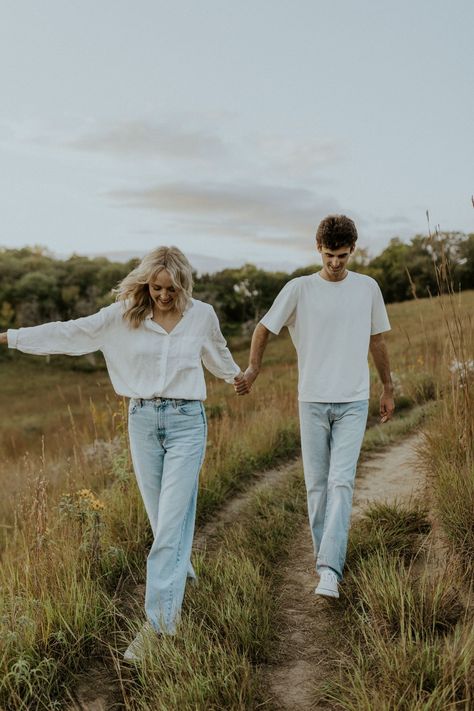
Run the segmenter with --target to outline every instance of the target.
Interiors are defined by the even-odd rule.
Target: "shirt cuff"
[[[240,367],[236,365],[236,369],[233,376],[228,378],[225,378],[225,382],[230,383],[228,384],[233,384],[234,380],[235,377],[241,372],[241,368]]]
[[[19,329],[8,329],[7,332],[7,337],[8,347],[11,348],[17,348]]]

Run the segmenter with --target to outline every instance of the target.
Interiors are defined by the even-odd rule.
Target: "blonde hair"
[[[137,267],[130,272],[119,284],[115,291],[117,301],[130,301],[122,316],[134,328],[138,328],[152,309],[153,305],[149,290],[149,284],[162,270],[166,270],[170,275],[171,281],[177,292],[176,301],[176,307],[182,314],[191,300],[193,283],[192,268],[184,254],[176,247],[160,246],[145,256]]]

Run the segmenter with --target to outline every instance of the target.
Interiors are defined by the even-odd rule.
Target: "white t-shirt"
[[[286,284],[261,322],[271,332],[278,334],[283,326],[287,326],[298,355],[299,381],[299,400],[307,402],[347,402],[369,399],[369,387],[368,349],[371,335],[390,330],[390,325],[380,289],[376,281],[369,276],[350,271],[341,282],[331,282],[316,274],[295,278]]]
[[[99,350],[103,352],[113,387],[118,394],[128,397],[144,398],[161,397],[205,400],[206,389],[202,363],[215,375],[231,383],[240,370],[232,358],[220,329],[217,316],[212,306],[192,298],[180,321],[169,334],[148,315],[138,328],[133,328],[122,318],[124,302],[116,302],[90,316],[64,322],[53,322],[31,327],[8,330],[8,346],[25,352],[38,355],[55,354],[79,355]]]

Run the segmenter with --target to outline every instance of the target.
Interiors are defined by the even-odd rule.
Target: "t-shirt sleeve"
[[[290,326],[294,324],[296,316],[296,312],[298,293],[298,283],[295,279],[288,282],[279,293],[275,299],[271,307],[264,317],[260,321],[264,326],[274,334],[278,335],[284,326]]]
[[[388,317],[382,294],[379,286],[375,280],[373,284],[372,295],[371,324],[371,335],[374,335],[391,330],[391,326]]]

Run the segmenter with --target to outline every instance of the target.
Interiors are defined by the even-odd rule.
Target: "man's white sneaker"
[[[338,579],[335,573],[330,569],[326,568],[321,571],[319,583],[315,590],[315,594],[324,596],[337,598],[339,597],[338,586]]]
[[[144,653],[147,638],[153,633],[158,634],[151,624],[152,623],[146,621],[138,633],[123,654],[125,660],[130,661],[139,661]]]

